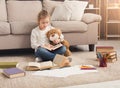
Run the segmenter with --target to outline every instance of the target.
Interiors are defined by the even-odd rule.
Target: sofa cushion
[[[51,16],[56,6],[60,5],[64,2],[58,1],[53,1],[47,0],[43,0],[43,9],[44,9],[48,11]]]
[[[102,20],[101,16],[97,14],[89,13],[85,13],[82,18],[82,21],[88,24],[88,23],[99,22]]]
[[[41,11],[42,7],[41,1],[7,1],[8,15],[8,20],[11,21],[37,21],[37,16],[40,11]]]
[[[73,32],[71,33],[76,32],[86,32],[88,29],[88,25],[83,22],[79,21],[53,21],[51,22],[52,26],[53,26],[57,28],[59,28],[63,31],[61,32]]]
[[[11,30],[12,34],[30,34],[32,29],[36,27],[37,25],[37,23],[35,22],[10,22],[11,26]]]
[[[0,21],[7,21],[7,16],[6,7],[5,0],[0,0]]]
[[[5,22],[0,22],[0,35],[10,34],[10,27],[9,23]]]

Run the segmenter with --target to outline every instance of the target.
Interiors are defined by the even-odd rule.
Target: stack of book
[[[116,51],[114,51],[106,53],[107,62],[113,62],[117,61],[117,55]]]
[[[105,60],[108,62],[113,62],[117,61],[117,53],[114,48],[113,46],[97,46],[96,49],[96,54],[98,59],[103,57],[107,59]]]

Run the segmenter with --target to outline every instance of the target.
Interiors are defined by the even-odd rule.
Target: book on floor
[[[6,77],[11,78],[13,78],[25,76],[25,71],[21,70],[21,69],[14,67],[15,68],[11,68],[3,69],[3,73]]]
[[[64,67],[65,62],[64,64],[65,60],[66,62],[66,57],[62,55],[56,54],[55,58],[53,59],[53,63],[54,63],[59,67]]]
[[[16,67],[18,63],[19,62],[0,62],[0,68],[7,68]]]
[[[80,68],[82,70],[96,70],[96,67],[92,65],[81,65]]]
[[[62,55],[56,54],[55,59],[54,57],[53,61],[49,61],[39,62],[29,62],[27,66],[26,65],[26,70],[29,71],[43,70],[46,69],[57,68],[55,67],[59,68],[69,66],[71,65],[65,63],[66,61],[66,57]]]
[[[53,67],[54,66],[52,61],[46,61],[42,62],[29,62],[27,66],[26,65],[26,70],[29,71],[34,71],[38,70],[49,69]]]
[[[114,51],[114,47],[112,46],[96,46],[96,52],[109,52]]]

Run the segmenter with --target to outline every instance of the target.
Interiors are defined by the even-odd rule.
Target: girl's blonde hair
[[[45,10],[42,10],[38,15],[38,21],[39,23],[40,19],[43,19],[47,17],[50,17],[49,13]]]

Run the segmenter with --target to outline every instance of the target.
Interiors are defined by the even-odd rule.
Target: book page
[[[62,43],[59,44],[52,46],[53,45],[49,46],[48,45],[42,46],[45,48],[51,51],[52,50],[54,50],[59,48],[64,45],[60,44]]]
[[[50,45],[46,45],[42,46],[42,47],[51,51],[52,50]]]
[[[41,62],[40,65],[40,69],[45,69],[54,67],[53,66],[53,65],[52,61],[44,61],[46,62]]]
[[[58,44],[52,47],[52,50],[54,50],[61,47],[62,46],[64,45],[60,44],[62,43]]]
[[[29,61],[28,66],[32,66],[40,68],[40,63],[34,62],[30,62]]]
[[[27,67],[26,65],[26,70],[34,70],[32,71],[37,70],[41,70],[51,68],[53,67],[53,62],[51,61],[47,61],[39,63],[37,62],[29,62]]]

